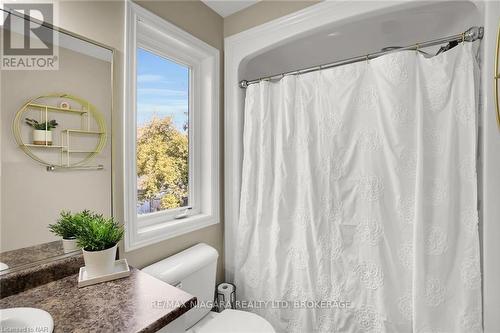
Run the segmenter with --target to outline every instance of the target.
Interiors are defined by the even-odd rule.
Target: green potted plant
[[[90,213],[84,220],[77,234],[77,244],[83,249],[83,253],[87,275],[91,277],[106,275],[113,272],[118,243],[122,238],[124,234],[123,226],[118,224],[111,218],[106,218],[100,214]]]
[[[79,248],[77,245],[76,236],[80,226],[81,218],[81,213],[73,215],[68,211],[62,211],[58,220],[57,223],[49,225],[49,230],[58,236],[62,237],[62,242],[64,253],[69,253],[78,250]]]
[[[52,129],[56,128],[57,124],[56,120],[52,120],[45,122],[39,122],[34,119],[26,118],[26,123],[33,128],[33,144],[38,145],[52,145]]]

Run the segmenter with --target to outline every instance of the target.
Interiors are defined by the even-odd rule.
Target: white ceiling
[[[226,17],[241,10],[250,6],[260,1],[261,0],[202,0],[204,3],[216,12],[223,17]]]

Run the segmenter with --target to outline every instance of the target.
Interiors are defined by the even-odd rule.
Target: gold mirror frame
[[[499,90],[498,92],[499,85],[498,81],[500,80],[499,57],[500,59],[500,23],[499,23],[497,35],[496,47],[495,62],[494,84],[495,102],[496,111],[497,119],[497,124],[500,131],[500,109],[499,94]]]

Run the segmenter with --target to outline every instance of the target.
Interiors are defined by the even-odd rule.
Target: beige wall
[[[305,1],[293,0],[263,0],[251,6],[224,18],[224,37],[232,35],[267,22],[305,8],[321,1],[319,0],[309,0]]]
[[[223,18],[200,1],[186,0],[179,1],[151,0],[134,0],[134,2],[172,23],[214,47],[218,49],[222,52],[223,44]]]
[[[113,149],[114,181],[113,194],[114,214],[117,220],[123,220],[123,212],[122,155],[120,138],[122,134],[121,117],[123,110],[123,66],[125,5],[123,1],[77,1],[51,0],[59,5],[59,26],[70,31],[116,49],[114,60],[114,82]],[[222,73],[223,53],[223,38],[309,6],[315,1],[264,1],[228,17],[224,20],[201,2],[188,0],[178,1],[158,1],[137,1],[140,5],[162,17],[221,51],[221,130],[223,126],[223,77]],[[121,255],[129,259],[130,264],[141,267],[187,248],[199,242],[204,242],[216,248],[219,253],[218,281],[223,280],[223,222],[200,230],[127,253]],[[221,212],[223,212],[223,200],[221,200]],[[223,139],[221,134],[221,149]]]
[[[114,70],[115,90],[113,123],[114,137],[113,147],[114,179],[114,215],[118,221],[123,221],[123,209],[122,156],[120,139],[122,134],[121,117],[123,110],[123,71],[124,27],[125,7],[122,1],[56,1],[59,5],[59,26],[70,31],[112,47],[116,49]],[[202,3],[197,1],[137,1],[140,5],[162,17],[221,51],[221,64],[223,57],[222,51],[223,37],[223,19]],[[178,252],[200,242],[204,242],[216,248],[220,254],[217,281],[223,281],[223,224],[221,220],[221,223],[184,235],[127,253],[123,253],[123,243],[120,251],[122,257],[126,257],[131,265],[139,268]],[[223,113],[223,100],[221,95],[221,116]],[[221,89],[223,85],[223,78],[221,74]]]

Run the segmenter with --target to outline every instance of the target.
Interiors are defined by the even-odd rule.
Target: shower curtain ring
[[[420,46],[419,43],[416,43],[416,50],[415,48],[416,54],[418,54]]]
[[[461,41],[463,45],[465,41],[465,32],[463,32],[462,35],[462,41]]]
[[[368,54],[365,56],[367,64],[369,64],[369,54]]]

